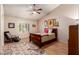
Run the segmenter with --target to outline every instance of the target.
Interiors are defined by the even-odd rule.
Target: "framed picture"
[[[59,22],[57,21],[55,24],[55,26],[59,27],[57,26],[59,26]]]
[[[48,26],[49,28],[53,27],[53,21],[54,20],[50,19],[48,21]]]
[[[53,23],[55,27],[56,25],[58,27],[59,26],[59,22],[55,19],[53,19]]]
[[[56,26],[56,19],[52,19],[53,21],[53,26]]]
[[[36,27],[36,25],[34,24],[32,24],[32,27]]]
[[[56,26],[57,28],[59,26],[59,22],[55,19],[48,19],[48,27],[51,28]]]
[[[15,23],[8,23],[8,28],[15,28]]]

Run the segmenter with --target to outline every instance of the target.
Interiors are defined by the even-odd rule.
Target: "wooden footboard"
[[[38,45],[39,45],[40,48],[42,46],[41,37],[40,35],[35,35],[37,34],[30,33],[30,41],[32,41]]]

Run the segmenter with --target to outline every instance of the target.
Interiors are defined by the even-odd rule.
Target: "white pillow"
[[[11,38],[11,34],[9,33],[7,33],[8,37]]]
[[[51,30],[50,28],[48,33],[52,33],[52,28]]]

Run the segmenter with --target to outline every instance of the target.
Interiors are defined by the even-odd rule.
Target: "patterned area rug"
[[[22,42],[17,42],[9,43],[4,46],[3,53],[0,54],[5,55],[46,55],[46,52],[43,50],[38,48],[35,44],[31,43],[27,43],[27,44],[21,41]]]

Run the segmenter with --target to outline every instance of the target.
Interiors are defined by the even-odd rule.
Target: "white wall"
[[[1,4],[0,7],[0,54],[2,50],[1,49]]]
[[[1,13],[0,24],[0,31],[1,29],[0,36],[1,34],[0,42],[1,44],[0,45],[3,46],[4,44],[4,14],[3,5],[1,5]]]
[[[0,5],[0,54],[2,52],[2,48],[4,45],[4,14],[3,5]]]
[[[72,19],[65,17],[61,16],[63,17],[58,18],[59,20],[59,22],[58,33],[58,37],[59,41],[66,43],[68,43],[69,35],[69,25],[71,25],[75,24],[73,19]]]
[[[78,13],[76,12],[78,12],[77,7],[77,5],[61,5],[55,9],[47,15],[37,22],[39,22],[39,26],[38,24],[39,28],[39,31],[42,32],[43,32],[44,26],[44,20],[53,19],[57,19],[59,22],[59,27],[57,27],[58,29],[58,37],[59,41],[66,43],[68,43],[69,35],[69,25],[75,24],[75,20],[73,19],[76,19],[78,17]]]
[[[79,5],[78,7],[78,16],[76,20],[76,24],[79,24]]]
[[[1,4],[0,6],[0,41],[1,39]]]
[[[79,24],[79,19],[76,19],[75,23],[78,24]]]
[[[56,15],[58,15],[61,16],[59,15],[63,16],[73,19],[78,19],[79,17],[79,13],[78,15],[79,11],[78,10],[79,4],[63,4],[61,5],[52,11],[50,15],[53,15],[51,14]]]
[[[5,16],[4,20],[5,18],[4,23],[4,30],[6,31],[10,31],[12,35],[17,35],[21,37],[21,38],[25,38],[30,34],[27,32],[19,32],[19,23],[23,23],[30,24],[30,32],[36,32],[37,31],[37,27],[35,28],[32,27],[32,24],[36,24],[37,25],[36,21],[32,21],[19,18],[10,16]],[[8,27],[8,23],[15,23],[15,28],[11,28],[13,29],[9,28]]]
[[[0,5],[0,52],[1,50],[1,3]]]

